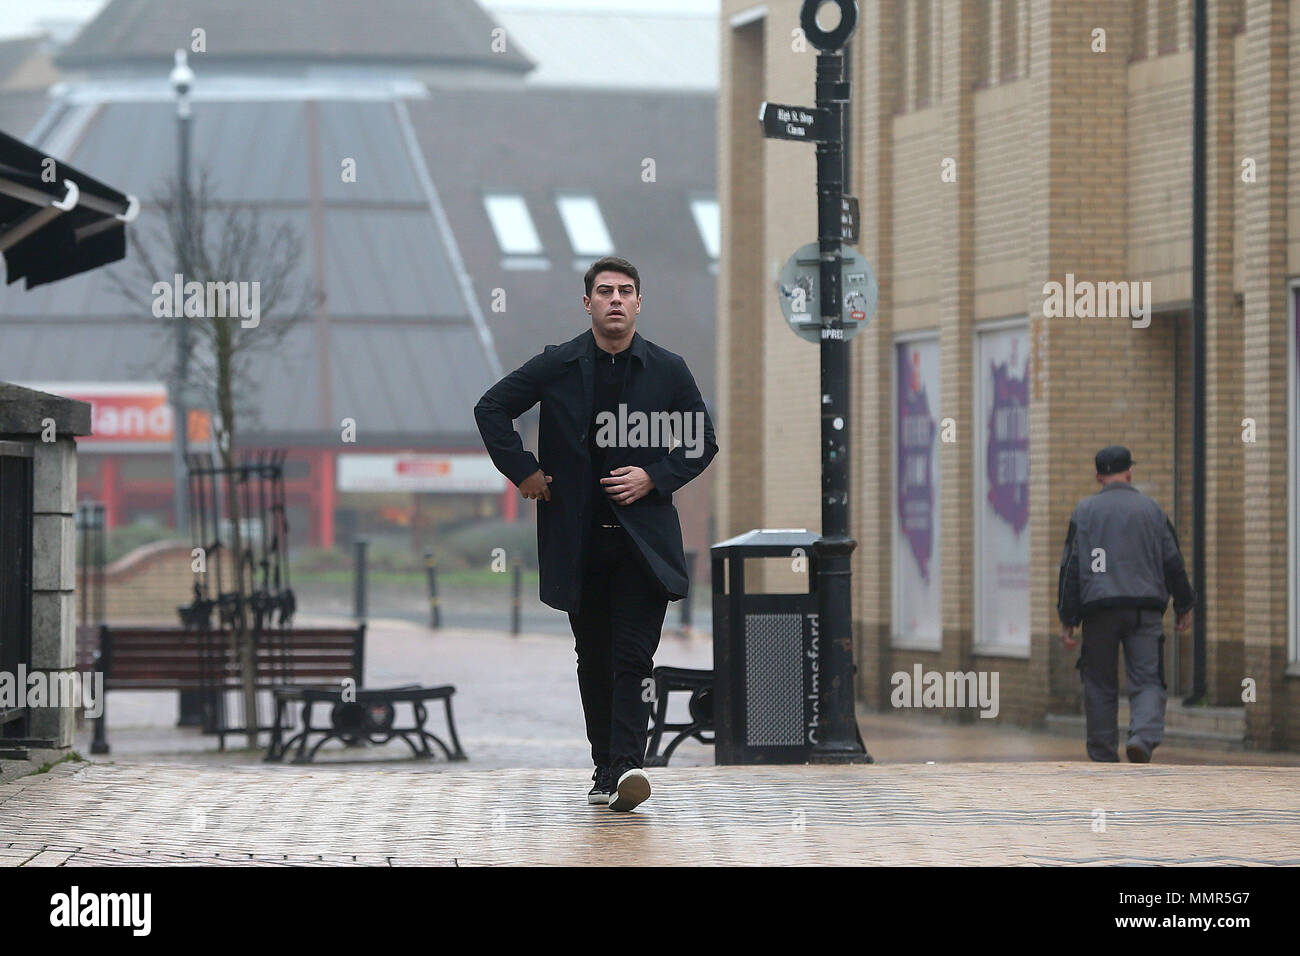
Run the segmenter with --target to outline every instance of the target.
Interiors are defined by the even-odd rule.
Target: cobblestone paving
[[[1173,864],[1300,865],[1300,769],[1104,765],[1043,763],[734,768],[673,768],[651,771],[656,792],[641,809],[626,815],[586,805],[587,775],[581,770],[426,771],[418,768],[70,764],[0,787],[0,863],[11,865],[211,864],[215,865],[790,864],[971,864],[1026,865]]]
[[[367,644],[367,685],[455,682],[457,720],[469,762],[411,761],[403,744],[352,751],[332,744],[314,765],[262,764],[262,750],[216,750],[215,739],[176,726],[176,694],[114,693],[109,701],[111,754],[0,784],[0,866],[214,865],[791,864],[977,864],[1047,865],[1300,864],[1300,755],[1209,751],[1162,746],[1153,765],[1097,765],[1084,760],[1082,739],[976,723],[955,725],[934,714],[859,714],[864,737],[878,764],[852,767],[713,767],[713,749],[689,742],[675,754],[672,768],[651,770],[654,796],[633,814],[618,814],[585,803],[590,771],[569,638],[447,629],[435,634],[416,624],[372,621]],[[665,635],[655,662],[688,667],[711,667],[711,642]],[[77,749],[89,755],[89,724],[78,733]]]

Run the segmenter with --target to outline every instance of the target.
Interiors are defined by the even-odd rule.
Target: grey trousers
[[[1130,608],[1098,609],[1085,614],[1082,621],[1082,645],[1078,666],[1083,681],[1088,755],[1093,761],[1118,762],[1118,696],[1117,681],[1118,647],[1123,644],[1130,705],[1129,740],[1137,739],[1151,752],[1163,739],[1167,693],[1163,670],[1163,636],[1162,614],[1154,610]]]

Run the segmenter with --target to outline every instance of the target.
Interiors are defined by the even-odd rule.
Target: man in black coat
[[[651,670],[668,601],[686,597],[688,584],[680,527],[671,494],[704,470],[717,452],[712,423],[691,373],[681,357],[644,339],[634,328],[642,304],[639,273],[631,263],[613,256],[598,259],[585,274],[583,303],[592,327],[563,345],[551,345],[489,389],[475,407],[475,417],[487,451],[500,472],[538,505],[537,526],[541,601],[569,614],[578,660],[578,680],[595,770],[589,801],[628,811],[650,796],[650,784],[642,768],[651,703]],[[540,402],[538,457],[525,450],[512,421]]]

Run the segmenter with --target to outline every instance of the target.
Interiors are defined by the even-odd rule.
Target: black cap
[[[1096,473],[1104,475],[1118,474],[1127,470],[1135,464],[1128,449],[1120,445],[1112,445],[1104,448],[1095,455]]]

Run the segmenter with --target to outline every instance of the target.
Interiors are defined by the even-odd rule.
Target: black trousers
[[[593,761],[597,766],[612,766],[621,770],[643,766],[653,694],[651,671],[669,598],[622,527],[606,528],[595,526],[590,530],[584,565],[584,580],[579,610],[569,615],[577,656],[577,674]]]

